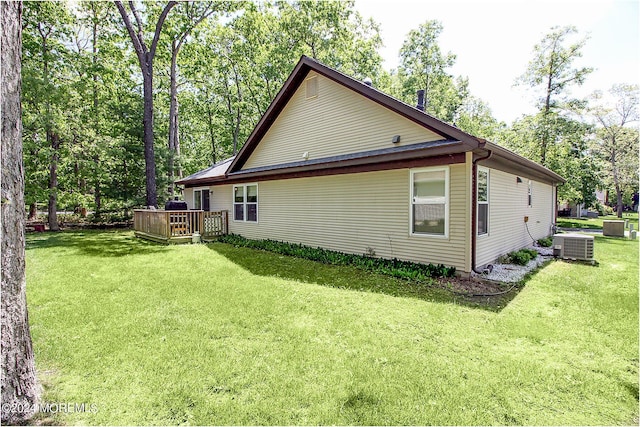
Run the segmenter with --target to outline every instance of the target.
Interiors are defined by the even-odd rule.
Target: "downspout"
[[[566,183],[560,182],[554,186],[555,193],[553,203],[555,204],[551,207],[554,209],[554,220],[552,226],[553,235],[557,233],[557,228],[558,206],[558,187],[563,185]]]
[[[483,160],[488,160],[492,155],[492,151],[487,149],[487,156],[478,158],[472,161],[472,221],[471,228],[472,232],[471,241],[471,263],[472,271],[478,274],[482,274],[482,271],[477,270],[476,266],[477,228],[477,162]]]

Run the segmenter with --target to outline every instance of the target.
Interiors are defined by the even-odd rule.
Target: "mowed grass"
[[[44,387],[44,402],[96,403],[98,412],[57,413],[49,422],[69,424],[208,424],[470,425],[516,424],[577,425],[638,424],[638,242],[596,237],[597,266],[554,261],[538,272],[503,310],[494,311],[457,304],[454,298],[422,298],[359,290],[340,285],[339,280],[383,283],[391,279],[344,267],[334,267],[221,244],[161,246],[136,240],[130,232],[79,232],[56,234],[33,234],[28,237],[27,268],[29,313],[37,367]],[[292,262],[278,278],[265,265]]]
[[[632,212],[634,213],[624,212],[622,218],[619,218],[615,215],[601,216],[597,218],[569,218],[557,217],[557,226],[565,228],[573,228],[596,229],[603,229],[603,220],[628,220],[630,224],[634,224],[634,229],[638,230],[638,213]]]

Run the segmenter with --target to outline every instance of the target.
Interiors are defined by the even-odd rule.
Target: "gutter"
[[[478,274],[482,274],[482,271],[477,270],[476,263],[477,239],[477,162],[484,160],[488,160],[493,154],[492,150],[487,149],[487,156],[478,158],[472,161],[472,221],[471,228],[472,232],[471,241],[471,263],[472,271]]]

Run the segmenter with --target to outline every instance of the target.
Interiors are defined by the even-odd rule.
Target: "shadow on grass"
[[[275,277],[307,283],[342,289],[378,293],[392,296],[418,299],[432,302],[451,303],[496,312],[500,311],[517,295],[524,285],[515,286],[511,291],[504,295],[487,297],[471,297],[459,294],[453,291],[453,286],[448,286],[446,279],[434,280],[429,283],[404,280],[380,274],[364,271],[355,267],[330,265],[304,259],[243,247],[236,247],[230,244],[214,242],[206,245],[212,250],[255,275]],[[507,290],[510,285],[501,288]]]
[[[78,254],[96,257],[120,257],[128,255],[149,254],[167,251],[167,246],[153,243],[135,237],[132,232],[125,232],[121,230],[108,231],[102,230],[83,230],[81,231],[73,231],[30,233],[26,234],[26,250],[57,247],[75,250]]]

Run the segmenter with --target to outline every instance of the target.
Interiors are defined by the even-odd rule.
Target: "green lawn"
[[[130,232],[79,232],[28,235],[27,258],[28,299],[36,362],[45,389],[44,402],[96,403],[98,412],[60,414],[45,422],[72,424],[315,424],[492,425],[496,424],[599,425],[638,424],[638,242],[596,237],[597,266],[554,261],[536,274],[503,310],[488,310],[459,303],[451,296],[419,297],[424,293],[383,292],[387,281],[392,288],[395,280],[344,267],[329,267],[306,261],[221,244],[161,246],[136,240]]]
[[[569,218],[557,217],[557,224],[559,227],[570,228],[601,229],[602,229],[604,220],[629,220],[629,223],[634,223],[634,229],[638,230],[638,213],[623,213],[623,218],[621,219],[615,215],[601,216],[597,218]]]

